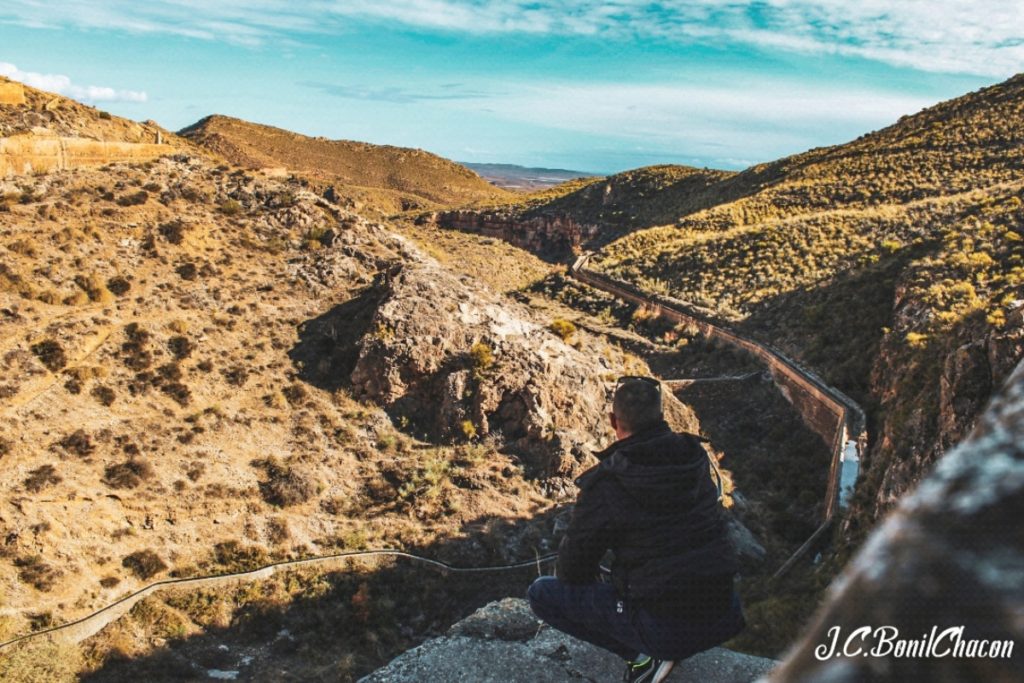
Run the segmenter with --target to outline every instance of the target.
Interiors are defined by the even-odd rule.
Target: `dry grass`
[[[78,674],[84,662],[82,651],[76,645],[57,642],[52,643],[40,642],[15,647],[0,655],[0,680],[7,683],[72,683],[78,680]]]

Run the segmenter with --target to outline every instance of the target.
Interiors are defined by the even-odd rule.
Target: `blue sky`
[[[117,114],[178,129],[210,113],[222,113],[315,135],[423,148],[457,160],[513,163],[609,172],[660,162],[735,169],[818,146],[844,142],[940,101],[1002,80],[1024,69],[1024,4],[1016,0],[903,0],[899,1],[771,0],[748,3],[716,0],[646,2],[635,0],[314,0],[303,2],[277,0],[73,1],[4,0],[0,7],[0,73],[81,99]]]

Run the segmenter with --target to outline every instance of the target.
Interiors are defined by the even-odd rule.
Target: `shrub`
[[[122,489],[130,489],[138,487],[144,481],[153,477],[153,467],[147,462],[134,459],[130,459],[122,463],[106,466],[104,476],[104,483],[113,488]]]
[[[227,369],[223,369],[221,373],[228,384],[233,386],[240,387],[244,385],[248,377],[248,370],[244,367],[240,365],[235,365]]]
[[[279,518],[271,518],[267,520],[266,529],[267,537],[273,544],[279,544],[283,543],[291,538],[291,533],[286,520]]]
[[[229,199],[220,204],[218,209],[221,213],[227,216],[233,216],[239,214],[242,210],[242,206],[236,199]]]
[[[176,269],[177,274],[183,279],[189,281],[195,280],[198,274],[197,266],[193,263],[189,262],[181,265]]]
[[[103,281],[95,274],[91,274],[87,276],[80,275],[75,277],[75,282],[86,294],[89,300],[95,302],[105,304],[113,301],[113,296]]]
[[[176,359],[181,360],[189,357],[194,347],[188,338],[179,335],[169,339],[168,344],[169,350]]]
[[[278,459],[273,457],[253,463],[265,471],[267,480],[259,484],[262,496],[267,503],[281,507],[285,507],[302,503],[310,499],[318,493],[318,488],[310,476],[304,472],[293,467],[281,463]]]
[[[158,225],[158,231],[169,243],[177,245],[182,243],[186,229],[186,225],[181,219],[176,219],[169,222]]]
[[[234,539],[214,544],[214,558],[217,563],[230,572],[251,570],[267,564],[268,560],[265,550],[257,546],[244,546]]]
[[[191,392],[187,385],[180,382],[172,382],[161,385],[161,391],[176,401],[180,405],[184,407],[190,403],[191,397]]]
[[[145,580],[167,569],[167,566],[161,558],[151,549],[146,549],[132,553],[122,559],[122,566],[130,570],[140,579]]]
[[[63,368],[67,365],[67,357],[61,345],[56,340],[48,339],[33,345],[30,350],[36,355],[46,368],[52,372],[56,372]]]
[[[19,557],[13,562],[19,570],[18,574],[21,581],[31,585],[41,591],[49,591],[60,577],[62,573],[48,564],[38,555]]]
[[[115,276],[106,281],[106,287],[111,293],[117,296],[121,296],[129,291],[131,286],[129,281],[124,276]]]
[[[474,374],[478,379],[488,370],[493,366],[494,361],[492,348],[486,342],[477,342],[470,348],[470,357]]]
[[[577,328],[572,322],[561,319],[556,319],[550,324],[549,329],[554,333],[561,337],[563,341],[566,341],[577,332]]]
[[[36,493],[52,485],[56,485],[62,481],[62,477],[57,474],[53,465],[43,465],[29,472],[29,476],[24,480],[24,486],[28,492]]]
[[[308,396],[308,394],[304,387],[298,384],[292,384],[282,389],[282,393],[289,404],[294,406],[302,403]]]
[[[926,347],[928,343],[928,335],[914,332],[908,332],[905,337],[905,341],[910,348],[917,349],[921,349]]]
[[[90,455],[95,449],[88,434],[83,429],[79,429],[74,432],[64,437],[59,443],[62,448],[69,453],[83,457]]]
[[[124,195],[117,199],[117,204],[124,207],[140,205],[145,204],[149,198],[149,194],[144,190],[138,190],[140,191],[128,195]]]
[[[91,393],[93,397],[103,405],[108,407],[112,405],[116,396],[113,389],[104,385],[98,385],[93,388]]]

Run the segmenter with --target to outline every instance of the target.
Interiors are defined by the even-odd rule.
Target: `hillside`
[[[597,248],[630,231],[671,221],[686,213],[696,211],[731,199],[740,186],[733,186],[724,191],[720,189],[722,181],[734,175],[729,172],[669,165],[642,168],[613,175],[606,178],[580,178],[509,200],[426,215],[419,221],[436,223],[440,226],[493,235],[557,260],[580,248]]]
[[[283,169],[304,177],[325,188],[332,187],[334,194],[356,209],[377,209],[386,213],[496,199],[506,196],[506,192],[491,185],[470,170],[456,163],[422,150],[350,141],[309,137],[281,129],[214,114],[180,131],[181,135],[216,153],[234,164],[251,169]]]
[[[1024,75],[936,106],[844,145],[813,150],[731,175],[674,170],[668,179],[658,166],[537,195],[503,209],[470,209],[438,215],[439,224],[490,235],[563,259],[575,248],[598,248],[593,267],[622,280],[686,301],[747,333],[778,346],[860,401],[869,412],[872,443],[849,527],[856,538],[928,469],[929,463],[967,432],[989,396],[1022,353],[1024,282]],[[588,300],[556,274],[543,288],[573,305]],[[602,248],[606,236],[632,231]]]
[[[140,123],[112,115],[106,112],[66,97],[27,86],[0,76],[0,87],[11,87],[12,103],[0,103],[0,137],[27,135],[34,131],[47,132],[54,135],[102,141],[134,143],[155,143],[158,135],[163,143],[193,149],[190,144],[165,130],[152,121]]]
[[[639,232],[610,245],[597,257],[598,267],[610,274],[699,305],[790,351],[867,405],[875,420],[874,441],[854,517],[861,530],[912,486],[942,451],[965,435],[987,398],[1022,354],[1021,301],[1024,297],[1024,76],[934,107],[846,145],[810,152],[745,171],[722,185],[762,186],[741,199],[685,216],[677,224]]]

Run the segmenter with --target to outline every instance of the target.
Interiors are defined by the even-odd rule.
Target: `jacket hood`
[[[630,496],[646,507],[654,508],[694,504],[705,493],[706,485],[711,485],[708,456],[701,444],[702,438],[686,433],[674,433],[664,420],[654,425],[615,443],[595,455],[601,461],[598,466],[580,478],[580,486],[586,486],[591,478],[595,479],[601,475],[614,477]]]

